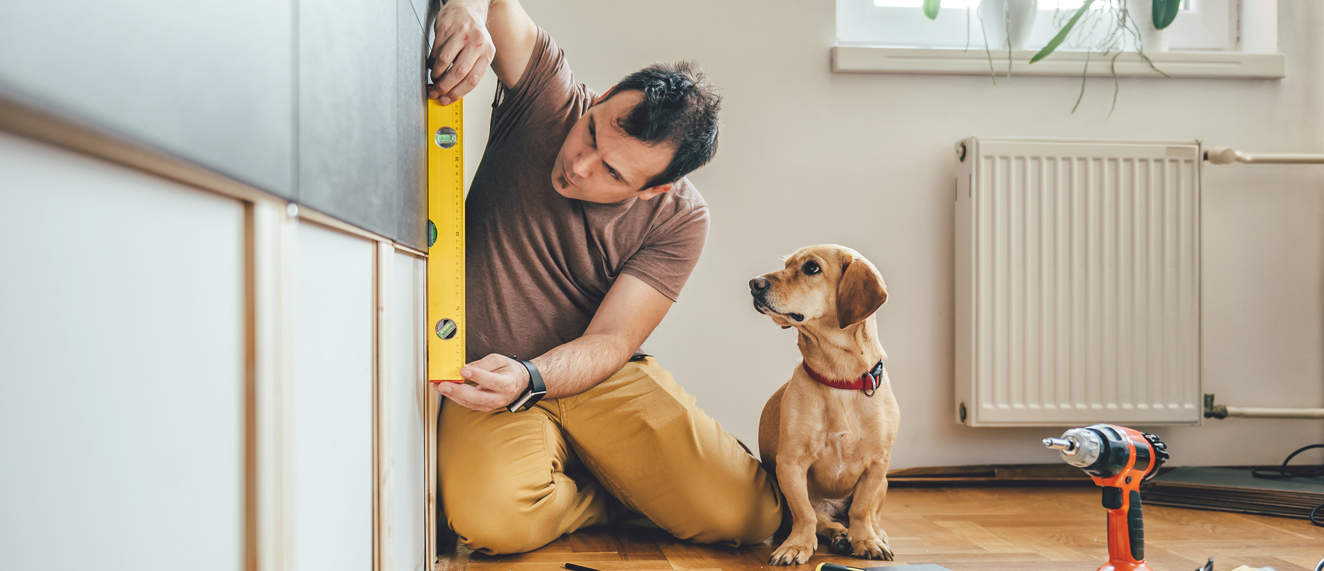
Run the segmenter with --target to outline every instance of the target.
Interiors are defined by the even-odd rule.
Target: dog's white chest
[[[859,440],[857,436],[849,431],[839,431],[828,434],[824,444],[824,449],[819,459],[832,461],[838,464],[837,470],[838,474],[845,471],[849,463],[858,463],[859,457],[857,446]]]
[[[809,475],[810,479],[825,497],[844,497],[850,493],[867,464],[861,455],[859,434],[849,431],[833,431],[825,434],[818,452],[816,460],[810,466]]]

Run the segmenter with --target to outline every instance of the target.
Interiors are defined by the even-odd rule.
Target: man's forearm
[[[548,391],[545,399],[560,398],[579,394],[595,386],[619,370],[627,362],[637,347],[630,347],[626,341],[615,335],[586,335],[559,346],[532,360],[542,375]]]
[[[672,300],[632,274],[622,274],[615,282],[598,308],[583,335],[532,359],[541,374],[547,391],[544,397],[552,399],[576,395],[594,387],[619,370],[656,327],[672,304]],[[529,370],[502,354],[492,353],[461,368],[460,375],[475,384],[440,383],[436,390],[464,407],[481,412],[486,412],[506,407],[520,396],[530,385]]]

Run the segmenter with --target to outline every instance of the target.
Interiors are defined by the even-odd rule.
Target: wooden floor
[[[1093,571],[1106,560],[1105,516],[1097,488],[904,488],[889,490],[883,522],[898,560],[891,562],[868,561],[827,554],[823,546],[807,565],[780,568],[789,571],[806,571],[825,561],[863,567],[932,563],[957,571]],[[1324,529],[1303,520],[1148,506],[1144,507],[1147,562],[1157,571],[1193,571],[1213,555],[1217,571],[1229,571],[1238,566],[1273,567],[1280,571],[1311,571],[1324,554]],[[734,570],[774,569],[766,563],[773,546],[766,544],[740,548],[698,545],[679,541],[655,529],[628,527],[599,527],[564,536],[538,551],[520,555],[492,557],[472,553],[462,545],[442,559],[441,571],[550,571],[569,561],[603,571]]]

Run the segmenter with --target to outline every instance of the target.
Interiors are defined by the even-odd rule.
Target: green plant
[[[939,12],[941,0],[924,0],[922,8],[923,13],[929,20],[935,20]]]
[[[1062,43],[1074,28],[1079,20],[1085,15],[1092,4],[1095,0],[1086,0],[1082,5],[1052,39],[1036,55],[1031,58],[1030,63],[1036,63],[1055,51],[1058,46]]]
[[[1086,1],[1074,12],[1048,44],[1031,58],[1030,64],[1036,63],[1054,52],[1078,26],[1084,27],[1083,21],[1087,20],[1096,29],[1101,25],[1107,26],[1101,40],[1086,49],[1086,59],[1082,75],[1081,91],[1071,111],[1074,113],[1082,100],[1087,79],[1090,54],[1097,51],[1106,57],[1111,53],[1110,70],[1115,87],[1109,117],[1115,108],[1120,89],[1116,68],[1117,59],[1122,55],[1128,37],[1133,40],[1140,58],[1152,69],[1165,77],[1171,77],[1156,67],[1144,51],[1138,26],[1130,14],[1123,0],[1103,0],[1111,6],[1104,15],[1091,18],[1089,10],[1095,0]],[[1182,0],[1152,0],[1152,13],[1156,28],[1162,29],[1173,22]]]
[[[1156,29],[1164,29],[1174,21],[1180,10],[1181,0],[1153,0],[1152,9],[1152,18]]]
[[[1057,34],[1038,52],[1030,60],[1030,64],[1036,63],[1051,54],[1078,28],[1092,27],[1095,32],[1101,26],[1107,26],[1101,39],[1087,48],[1080,93],[1072,109],[1073,115],[1083,98],[1087,78],[1090,55],[1095,52],[1101,52],[1105,57],[1111,54],[1110,71],[1115,86],[1109,117],[1115,108],[1120,89],[1120,85],[1116,71],[1116,61],[1124,52],[1128,37],[1133,40],[1140,58],[1152,69],[1165,77],[1171,77],[1156,67],[1144,51],[1138,26],[1125,5],[1125,0],[1102,0],[1110,6],[1108,10],[1097,11],[1102,15],[1090,13],[1090,9],[1096,0],[1085,0],[1061,26]],[[1179,11],[1182,0],[1152,0],[1152,19],[1156,29],[1164,29],[1174,21]],[[922,12],[930,20],[936,19],[940,9],[941,0],[923,0]],[[996,86],[996,78],[990,48],[985,41],[985,51],[989,58],[990,73]],[[1011,73],[1011,47],[1008,38],[1008,66],[1007,75],[1009,80]],[[969,47],[969,8],[967,14],[967,50]]]

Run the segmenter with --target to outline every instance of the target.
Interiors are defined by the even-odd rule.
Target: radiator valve
[[[1215,398],[1215,394],[1203,394],[1204,404],[1204,418],[1225,419],[1228,415],[1227,405],[1214,405]]]

